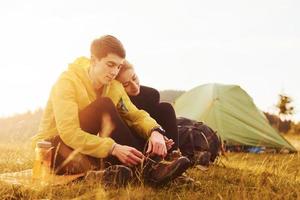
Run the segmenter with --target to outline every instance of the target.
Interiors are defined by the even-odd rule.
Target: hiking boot
[[[196,165],[201,165],[207,167],[208,167],[210,163],[211,153],[206,151],[195,151],[193,158],[194,162],[193,164]]]
[[[145,166],[143,171],[143,175],[145,182],[156,185],[156,186],[165,184],[181,175],[181,174],[187,170],[190,165],[190,161],[187,157],[182,156],[172,161],[166,161],[164,160],[159,162],[155,162],[154,160],[148,158],[146,161]]]
[[[87,181],[94,181],[98,182],[99,181],[106,187],[117,187],[126,186],[133,176],[133,173],[131,169],[123,165],[112,165],[103,170],[95,171],[94,170],[88,171],[84,179]]]
[[[168,153],[166,157],[165,156],[165,160],[170,161],[176,160],[177,159],[182,156],[182,152],[181,154],[180,150],[173,150],[172,152]]]

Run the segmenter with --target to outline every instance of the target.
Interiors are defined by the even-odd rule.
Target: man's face
[[[94,57],[92,57],[91,66],[91,71],[94,81],[96,85],[104,85],[110,83],[117,75],[124,60],[124,58],[122,58],[115,54],[109,54],[105,57],[104,57],[100,60]]]
[[[135,69],[127,69],[119,75],[118,79],[123,85],[125,89],[125,90],[129,96],[135,96],[139,94],[140,92],[140,87],[139,80],[134,70]]]

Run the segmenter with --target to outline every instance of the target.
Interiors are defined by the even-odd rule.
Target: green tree
[[[279,99],[277,104],[276,105],[278,111],[277,128],[280,133],[281,131],[281,126],[280,128],[281,122],[280,124],[281,120],[287,121],[289,117],[293,115],[294,113],[294,107],[292,105],[292,98],[284,94],[279,94]]]
[[[278,102],[276,106],[278,109],[278,116],[285,119],[288,117],[293,115],[294,113],[294,107],[290,104],[292,104],[292,98],[288,96],[283,94],[279,94],[279,98]]]

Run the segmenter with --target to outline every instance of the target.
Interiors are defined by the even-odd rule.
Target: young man
[[[148,139],[148,144],[147,153],[161,157],[166,156],[167,152],[166,145],[162,134],[163,132],[159,124],[144,111],[136,108],[131,102],[120,82],[114,80],[118,73],[125,58],[125,51],[120,41],[117,38],[107,35],[93,41],[91,45],[91,59],[81,57],[69,66],[68,70],[62,74],[52,88],[41,122],[37,135],[33,137],[33,147],[38,140],[46,140],[51,141],[55,148],[53,152],[52,166],[56,174],[72,174],[86,172],[90,170],[97,170],[101,169],[100,157],[104,159],[107,169],[104,174],[114,174],[122,185],[132,177],[131,167],[143,165],[146,166],[143,172],[144,177],[150,177],[152,183],[162,184],[180,175],[188,168],[189,162],[188,158],[182,157],[167,164],[164,162],[156,162],[144,156],[143,151],[144,147]]]

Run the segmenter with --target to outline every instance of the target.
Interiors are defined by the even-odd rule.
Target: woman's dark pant
[[[79,117],[81,129],[91,134],[97,135],[99,133],[101,136],[101,131],[106,130],[112,129],[110,133],[106,136],[110,137],[115,140],[116,143],[133,147],[143,152],[143,149],[147,141],[134,133],[129,128],[124,122],[121,118],[112,101],[108,98],[104,97],[105,98],[100,98],[93,102],[84,109],[79,112]],[[54,148],[52,160],[52,167],[57,174],[72,174],[83,173],[89,170],[98,170],[108,165],[113,164],[122,164],[116,157],[110,156],[104,159],[96,158],[91,156],[78,153],[74,156],[70,156],[74,150],[68,146],[63,142],[59,136],[55,136],[55,137],[48,140],[52,142]],[[63,164],[69,156],[72,157],[70,161],[65,164]],[[108,125],[110,123],[110,127],[102,128]]]
[[[135,96],[131,96],[130,98],[133,104],[135,104],[137,108],[142,109],[148,112],[152,118],[153,118],[163,127],[166,132],[166,136],[174,141],[175,144],[173,146],[170,150],[170,151],[179,149],[178,148],[178,131],[175,111],[174,110],[171,104],[164,102],[160,103],[160,95],[158,91],[156,89],[144,86],[141,86],[139,95]]]

